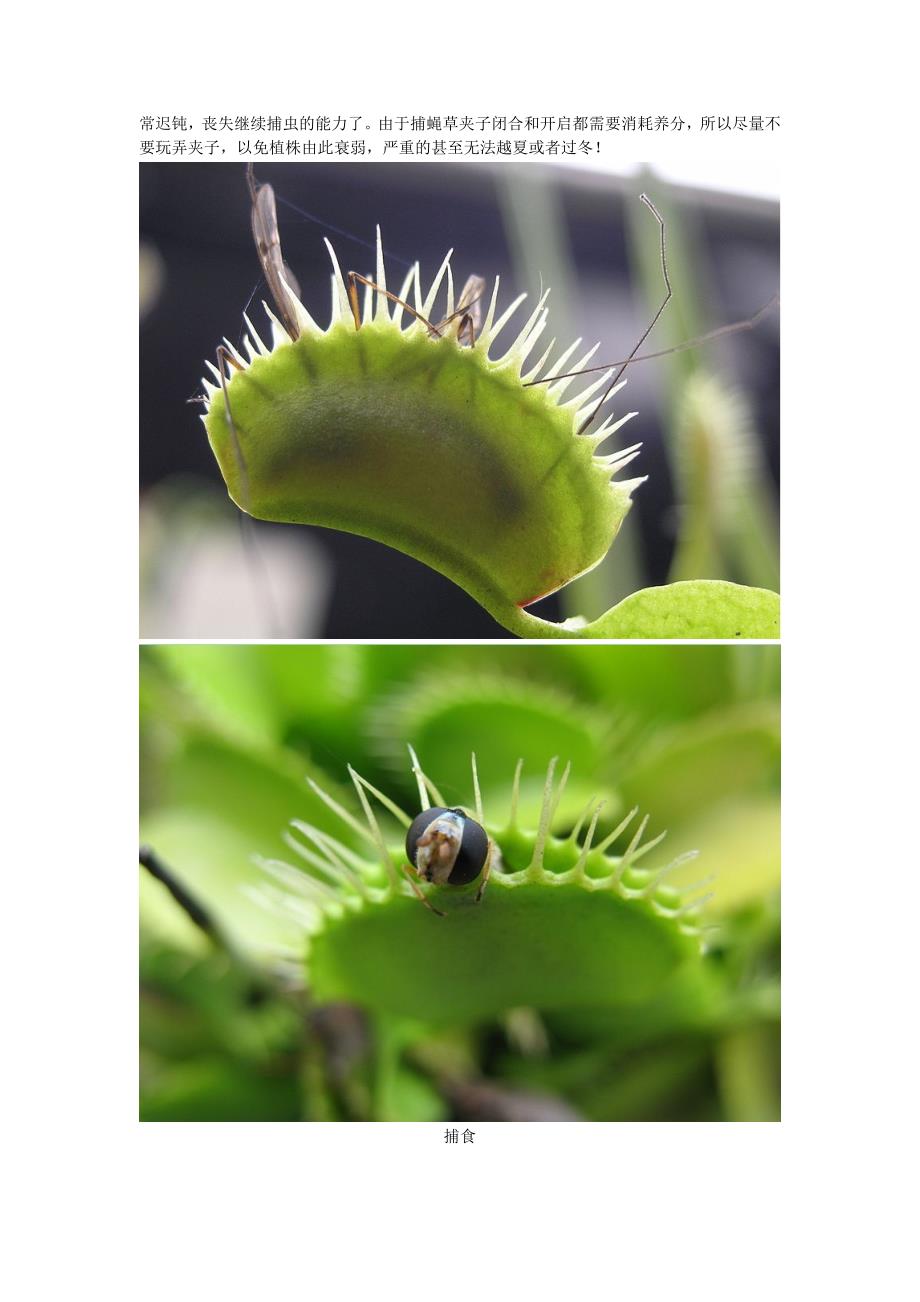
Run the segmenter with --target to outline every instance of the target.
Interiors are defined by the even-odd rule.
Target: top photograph
[[[533,163],[164,163],[140,164],[140,636],[149,640],[776,640],[780,635],[779,560],[779,204],[774,199],[670,181],[638,163],[626,175]]]

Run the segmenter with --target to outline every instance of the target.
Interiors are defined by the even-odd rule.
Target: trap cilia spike
[[[409,748],[421,812],[409,814],[350,767],[349,771],[363,816],[356,815],[311,781],[313,790],[370,852],[363,854],[309,823],[294,819],[285,839],[294,856],[290,861],[259,859],[268,881],[253,892],[260,902],[304,927],[306,980],[317,1000],[348,999],[374,1009],[441,1021],[492,1016],[510,1007],[621,1007],[653,997],[702,957],[701,909],[710,897],[668,885],[667,874],[696,855],[690,851],[653,872],[639,862],[663,840],[663,834],[645,839],[649,820],[633,810],[614,827],[598,832],[604,801],[592,800],[575,826],[556,836],[553,826],[570,770],[550,761],[536,827],[523,826],[518,807],[522,764],[517,765],[509,808],[501,818],[483,807],[474,755],[472,759],[472,807],[451,807]],[[380,811],[403,829],[397,837],[383,827]],[[628,838],[625,848],[612,854],[613,845]],[[425,831],[435,829],[426,848]]]
[[[641,478],[621,478],[641,445],[602,452],[603,446],[636,412],[616,417],[605,406],[625,384],[612,367],[604,370],[572,397],[568,390],[595,355],[597,344],[578,358],[579,339],[555,356],[555,339],[533,360],[547,325],[547,289],[513,338],[505,333],[525,294],[501,310],[497,277],[485,308],[485,282],[474,275],[456,296],[449,252],[426,288],[416,263],[396,292],[389,289],[379,228],[375,277],[342,271],[331,244],[332,294],[330,323],[323,329],[304,306],[282,257],[272,187],[257,183],[249,169],[253,235],[276,311],[265,304],[272,342],[265,343],[246,314],[242,351],[225,339],[204,383],[206,432],[232,499],[247,514],[265,520],[326,526],[366,536],[399,549],[457,582],[508,630],[528,637],[655,636],[577,619],[559,625],[534,617],[525,608],[600,564],[618,534]],[[748,626],[743,612],[731,611],[731,631],[670,628],[662,636],[735,636],[775,636],[774,619]],[[436,320],[435,305],[443,288],[447,310]],[[495,350],[498,335],[511,338],[503,352]]]

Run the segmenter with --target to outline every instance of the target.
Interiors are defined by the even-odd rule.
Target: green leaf
[[[590,638],[693,639],[743,638],[748,639],[774,639],[779,637],[779,595],[764,589],[747,587],[720,580],[692,580],[642,590],[633,594],[592,623],[574,632],[575,636]]]
[[[630,506],[632,491],[640,481],[612,478],[635,454],[605,457],[595,453],[612,428],[578,437],[585,409],[559,400],[566,385],[526,387],[520,375],[526,353],[518,350],[492,360],[485,337],[471,349],[448,337],[434,339],[417,323],[404,331],[387,318],[355,328],[351,321],[333,324],[327,332],[305,331],[296,342],[285,342],[231,375],[226,392],[213,388],[204,424],[231,496],[243,510],[259,519],[332,527],[383,542],[429,565],[457,583],[488,609],[529,605],[596,565],[607,552]]]
[[[718,809],[731,799],[779,791],[780,725],[778,705],[767,700],[726,708],[655,732],[622,775],[622,786],[627,802],[654,809],[664,826],[672,828]]]

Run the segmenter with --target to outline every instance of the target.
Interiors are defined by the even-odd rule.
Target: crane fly
[[[251,201],[251,228],[264,278],[269,288],[282,325],[293,342],[300,337],[301,331],[290,303],[290,295],[301,296],[298,282],[283,259],[274,191],[270,183],[260,183],[255,178],[253,164],[249,163],[245,170]],[[454,322],[457,343],[474,346],[482,324],[481,302],[486,286],[485,278],[474,274],[467,278],[453,311],[435,324],[402,298],[360,273],[351,270],[346,273],[348,299],[356,330],[363,326],[358,294],[359,283],[399,305],[425,326],[432,338],[443,338]],[[585,433],[609,394],[630,364],[685,350],[727,334],[752,329],[779,300],[777,294],[750,318],[730,324],[659,352],[640,355],[639,350],[671,299],[672,291],[668,271],[664,220],[648,196],[642,193],[640,199],[655,217],[660,229],[660,258],[666,293],[650,323],[627,358],[576,373],[584,375],[614,367],[618,368],[601,401],[596,404],[577,433]],[[226,401],[226,367],[241,368],[227,347],[220,345],[217,352],[222,387]],[[229,421],[241,469],[245,475],[245,467],[227,402]],[[528,384],[541,385],[568,378],[568,374],[543,377]]]

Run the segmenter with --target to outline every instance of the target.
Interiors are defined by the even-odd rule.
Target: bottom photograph
[[[145,1121],[596,1122],[776,1121],[780,1120],[780,654],[775,645],[160,645],[141,649],[140,1040],[140,1119]]]

